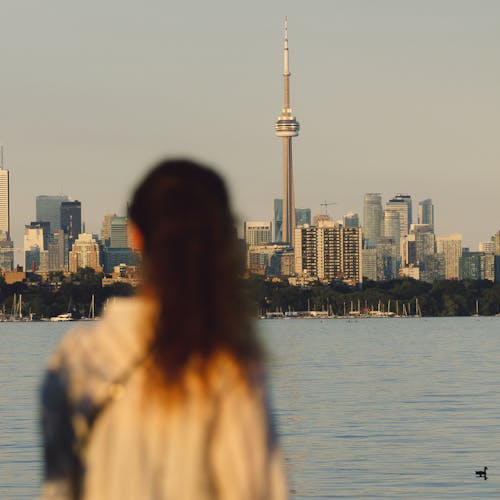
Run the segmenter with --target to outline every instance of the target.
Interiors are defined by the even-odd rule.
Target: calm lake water
[[[423,319],[314,320],[266,320],[257,323],[269,351],[272,394],[293,498],[440,499],[500,498],[500,318]],[[26,323],[1,323],[0,328],[0,499],[31,499],[37,496],[41,468],[38,435],[36,391],[47,355],[67,328],[68,324]],[[475,478],[474,471],[488,465],[488,480]]]

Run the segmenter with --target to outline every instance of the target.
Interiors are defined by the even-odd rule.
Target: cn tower
[[[275,135],[283,138],[283,165],[284,183],[283,206],[282,241],[293,246],[293,241],[295,225],[295,206],[292,155],[292,137],[298,136],[300,127],[298,122],[292,114],[290,103],[290,79],[289,64],[288,33],[287,18],[285,18],[284,53],[284,67],[283,71],[284,85],[284,101],[281,113],[275,125]]]

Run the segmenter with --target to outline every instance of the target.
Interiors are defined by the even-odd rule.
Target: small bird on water
[[[486,480],[486,472],[488,468],[488,467],[485,466],[483,470],[476,471],[475,474],[480,477],[484,477]]]

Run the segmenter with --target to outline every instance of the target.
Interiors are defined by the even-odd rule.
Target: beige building
[[[320,226],[311,226],[305,225],[295,230],[294,250],[295,254],[295,272],[298,277],[315,277],[324,281],[341,280],[350,284],[362,283],[362,233],[360,227],[345,227],[325,220]]]
[[[78,271],[79,269],[87,267],[93,268],[97,272],[102,272],[102,268],[99,263],[100,257],[99,247],[97,243],[93,238],[92,234],[84,233],[80,233],[77,239],[73,244],[72,250],[69,254],[69,264],[70,272],[74,273]]]
[[[462,254],[462,235],[457,233],[449,235],[437,237],[436,241],[437,247],[437,253],[440,253],[444,254],[445,262],[445,279],[459,279],[459,261]]]

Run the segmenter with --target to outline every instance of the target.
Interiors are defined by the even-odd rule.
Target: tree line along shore
[[[359,311],[390,310],[395,313],[398,307],[400,315],[404,310],[408,315],[415,314],[417,307],[421,316],[471,316],[476,315],[493,316],[500,313],[500,284],[485,280],[472,280],[454,281],[446,280],[428,283],[408,278],[377,282],[367,280],[360,287],[351,287],[341,283],[323,284],[319,283],[305,287],[290,286],[287,282],[266,280],[257,276],[251,276],[246,281],[247,293],[256,314],[260,316],[275,312],[304,311],[327,311],[334,315],[342,316],[353,310]]]
[[[489,316],[500,314],[500,284],[489,281],[437,281],[432,284],[408,278],[381,282],[365,281],[362,286],[353,287],[340,283],[323,284],[318,283],[305,287],[292,286],[283,281],[275,281],[256,276],[249,276],[242,281],[252,315],[259,316],[274,312],[303,311],[327,311],[334,315],[342,315],[353,310],[377,310],[399,312],[406,311],[408,315],[416,313],[416,304],[422,316],[471,316],[475,314]],[[106,303],[113,297],[134,295],[135,289],[130,284],[118,282],[106,286],[102,284],[103,275],[87,268],[63,278],[62,273],[53,273],[45,280],[21,282],[8,284],[0,277],[0,313],[5,317],[13,315],[21,297],[22,301],[23,316],[38,319],[48,318],[70,312],[75,320],[89,315],[93,300],[95,315],[100,315]]]

